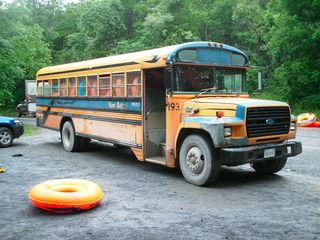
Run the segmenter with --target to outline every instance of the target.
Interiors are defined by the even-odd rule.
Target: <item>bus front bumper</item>
[[[250,163],[261,161],[273,160],[274,159],[279,158],[296,156],[302,152],[302,146],[300,141],[284,141],[286,142],[278,143],[264,144],[251,146],[232,148],[221,148],[220,153],[221,164],[232,166],[241,165],[241,164]]]

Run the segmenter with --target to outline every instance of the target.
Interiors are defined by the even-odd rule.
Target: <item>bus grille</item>
[[[246,122],[247,132],[247,136],[250,138],[254,137],[269,136],[283,134],[288,134],[290,127],[290,122],[291,120],[289,107],[258,107],[256,108],[248,108],[247,111]]]

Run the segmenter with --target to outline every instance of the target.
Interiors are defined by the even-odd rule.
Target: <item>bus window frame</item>
[[[51,95],[49,96],[54,97],[60,96],[59,95],[59,79],[57,78],[55,78],[50,81],[52,81],[51,88]],[[56,82],[57,84],[57,91],[58,95],[53,95],[53,83]]]
[[[75,76],[76,80],[76,96],[74,97],[86,97],[87,95],[87,75],[78,75],[80,76]],[[85,82],[85,86],[81,86],[83,87],[82,88],[84,87],[85,93],[85,94],[80,96],[78,95],[79,93],[79,78],[84,78]]]
[[[142,86],[142,70],[140,69],[136,69],[132,70],[129,70],[125,72],[125,73],[127,79],[128,74],[134,72],[139,72],[140,74],[140,83],[137,85],[140,86],[140,96],[128,96],[128,90],[129,84],[128,86],[128,81],[126,81],[126,87],[127,93],[126,97],[129,98],[142,98],[142,89],[143,91]],[[129,86],[138,86],[136,85],[132,85],[132,84]]]
[[[197,58],[198,56],[200,48],[201,49],[205,49],[208,47],[189,47],[191,48],[186,48],[178,50],[176,53],[177,59],[177,63],[175,64],[181,64],[208,65],[212,65],[224,67],[245,67],[249,67],[250,63],[250,62],[247,56],[239,52],[233,50],[229,50],[224,48],[216,48],[223,51],[230,52],[231,56],[231,62],[229,63],[232,63],[232,54],[239,55],[245,58],[245,64],[243,65],[234,65],[230,64],[230,65],[225,64],[209,63],[204,63],[197,61],[192,61],[184,60],[179,57],[179,53],[182,51],[189,50],[196,50]]]
[[[97,74],[90,74],[86,75],[86,97],[92,98],[96,98],[100,96],[98,96],[98,90],[95,96],[93,96],[89,95],[89,77],[94,76],[96,77],[97,84],[96,89],[99,90],[98,85],[99,75]]]
[[[77,80],[76,82],[77,77],[74,76],[70,76],[66,79],[68,79],[68,88],[67,89],[68,97],[77,97]],[[69,82],[70,79],[74,79],[75,81],[75,87],[74,85],[76,92],[76,94],[74,95],[70,95],[69,92],[70,91]]]
[[[112,79],[111,77],[112,73],[110,72],[101,72],[103,73],[99,73],[98,75],[99,89],[98,87],[99,96],[97,97],[102,98],[108,98],[112,97],[112,92],[111,83]],[[109,95],[104,96],[100,96],[100,76],[104,76],[105,75],[109,75]]]
[[[59,97],[67,97],[68,95],[67,94],[63,95],[61,95],[61,90],[60,92],[61,88],[61,80],[65,80],[65,86],[64,87],[65,91],[69,90],[67,88],[67,81],[68,83],[67,79],[69,78],[65,77],[62,77],[64,78],[59,78]]]
[[[38,96],[44,97],[43,96],[43,80],[38,80],[37,83],[37,89],[36,87],[37,91],[36,93],[37,95]],[[39,83],[41,83],[42,85],[41,91],[41,95],[39,95]]]
[[[43,88],[43,92],[42,90],[43,93],[42,96],[47,97],[51,97],[52,95],[51,89],[52,87],[52,79],[45,79],[47,80],[42,80],[43,86],[42,84]],[[48,83],[49,87],[49,94],[47,95],[45,95],[45,89],[44,91],[45,87],[45,83]]]
[[[239,70],[243,70],[245,74],[244,75],[244,79],[242,79],[242,88],[243,86],[245,87],[245,91],[239,92],[225,92],[218,91],[214,93],[210,92],[210,91],[205,93],[205,95],[212,94],[218,95],[221,94],[235,94],[237,95],[246,94],[248,93],[246,87],[246,81],[247,77],[246,74],[249,69],[248,67],[242,66],[225,66],[213,64],[202,64],[187,62],[179,62],[174,64],[173,65],[173,70],[175,75],[176,85],[175,87],[177,87],[179,83],[179,78],[176,67],[183,66],[205,67],[224,68],[230,69],[234,71]],[[198,94],[201,92],[195,91],[183,91],[173,90],[172,93],[175,94]]]
[[[125,98],[127,97],[126,92],[126,71],[115,71],[117,72],[113,72],[111,73],[112,77],[112,93],[111,97],[114,98]],[[117,75],[118,74],[123,74],[124,76],[124,81],[123,85],[124,91],[124,95],[122,96],[115,96],[113,92],[113,75]]]

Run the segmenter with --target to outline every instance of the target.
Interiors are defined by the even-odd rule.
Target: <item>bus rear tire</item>
[[[61,138],[63,146],[66,151],[72,152],[76,152],[80,150],[83,146],[81,137],[77,136],[76,137],[75,130],[74,126],[72,122],[73,121],[66,121],[63,126],[61,132]]]
[[[185,179],[190,183],[199,186],[204,186],[208,185],[217,179],[219,175],[221,166],[219,158],[217,152],[213,146],[207,138],[200,135],[195,135],[195,134],[187,137],[184,141],[181,147],[179,157],[179,162],[181,171]]]
[[[287,161],[287,159],[286,157],[282,157],[282,158],[265,161],[261,162],[257,162],[252,164],[252,168],[258,173],[265,174],[272,174],[277,172],[281,170],[285,165]]]

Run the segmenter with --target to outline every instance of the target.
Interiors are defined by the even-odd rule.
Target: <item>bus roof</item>
[[[187,43],[160,48],[130,53],[112,56],[77,62],[53,66],[45,67],[41,69],[37,72],[37,76],[45,76],[55,74],[59,74],[71,72],[87,71],[87,70],[107,68],[117,67],[129,65],[133,65],[140,64],[144,65],[148,68],[153,67],[158,67],[165,66],[174,60],[178,52],[182,50],[202,48],[215,49],[221,49],[227,51],[236,53],[243,56],[246,60],[247,63],[249,63],[246,55],[240,50],[231,46],[223,44],[208,42],[189,42]]]

